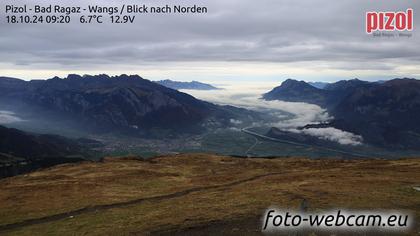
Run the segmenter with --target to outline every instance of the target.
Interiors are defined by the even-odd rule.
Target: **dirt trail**
[[[254,176],[249,178],[236,181],[224,184],[191,188],[181,191],[169,194],[137,199],[125,202],[102,205],[90,206],[86,207],[76,210],[57,214],[34,219],[30,219],[15,223],[4,225],[0,225],[0,233],[3,232],[18,229],[24,227],[40,224],[53,222],[61,220],[83,214],[102,211],[110,209],[128,206],[142,203],[147,201],[150,202],[160,201],[179,197],[184,196],[191,193],[196,192],[207,190],[230,187],[262,178],[270,176],[277,175],[286,174],[283,172],[275,172]]]

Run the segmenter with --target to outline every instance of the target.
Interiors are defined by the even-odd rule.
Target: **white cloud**
[[[327,128],[312,128],[300,130],[302,132],[309,135],[318,137],[322,139],[330,141],[337,142],[343,145],[361,145],[363,141],[363,139],[361,136],[353,134],[349,132],[343,131],[335,128],[329,127]]]
[[[230,119],[230,122],[235,125],[239,125],[243,123],[242,121],[233,119]]]
[[[0,110],[0,124],[8,124],[23,121],[22,119],[16,116],[15,117],[15,113],[8,111],[4,111]]]

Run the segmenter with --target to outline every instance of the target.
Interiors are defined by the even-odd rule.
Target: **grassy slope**
[[[176,156],[155,158],[149,161],[131,160],[110,160],[100,163],[67,164],[21,176],[0,180],[0,226],[74,210],[88,206],[109,204],[168,194],[198,187],[221,185],[261,175],[272,174],[229,186],[199,190],[180,196],[156,200],[147,200],[139,203],[86,213],[51,222],[22,227],[0,233],[14,235],[73,235],[75,231],[79,235],[125,235],[133,233],[180,230],[213,222],[225,222],[252,217],[258,219],[267,207],[274,205],[283,208],[297,208],[303,198],[308,199],[311,211],[334,208],[367,209],[381,208],[412,210],[418,219],[420,215],[420,192],[413,190],[413,186],[420,185],[420,159],[410,159],[389,161],[383,160],[312,160],[301,158],[293,158],[269,160],[265,159],[240,159],[207,155],[186,154]]]

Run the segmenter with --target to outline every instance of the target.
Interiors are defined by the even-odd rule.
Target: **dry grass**
[[[0,226],[74,210],[88,206],[117,203],[142,198],[169,194],[197,187],[221,185],[269,173],[276,174],[226,187],[208,189],[166,199],[150,201],[83,214],[70,218],[15,229],[4,233],[13,235],[120,235],[186,228],[218,221],[227,221],[250,217],[258,218],[266,208],[273,205],[284,208],[297,208],[302,198],[308,199],[311,210],[335,208],[366,209],[397,209],[413,211],[415,215],[420,216],[420,191],[415,191],[412,187],[420,184],[420,159],[390,160],[313,160],[301,158],[273,159],[241,159],[200,154],[181,155],[157,158],[147,161],[130,159],[118,160],[109,159],[101,163],[87,163],[63,165],[22,176],[0,180]]]

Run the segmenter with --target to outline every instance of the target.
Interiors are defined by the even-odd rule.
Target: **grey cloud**
[[[0,25],[3,33],[0,37],[0,63],[11,63],[28,65],[44,63],[49,65],[94,67],[100,64],[116,64],[131,65],[152,62],[216,61],[304,62],[309,61],[323,61],[329,63],[331,67],[341,69],[353,69],[359,66],[376,60],[374,68],[390,69],[403,63],[395,62],[391,65],[385,60],[400,59],[413,64],[420,62],[419,34],[416,29],[413,33],[413,37],[409,39],[374,39],[364,33],[364,12],[371,10],[403,10],[409,7],[413,8],[415,12],[420,11],[420,3],[415,0],[385,2],[357,0],[332,1],[322,0],[317,1],[309,0],[296,1],[286,0],[267,0],[258,2],[250,0],[234,0],[230,1],[215,0],[194,2],[209,8],[208,15],[157,15],[139,16],[135,25],[82,25],[78,24],[64,25],[7,25],[2,21]],[[79,0],[67,5],[84,5],[95,2],[101,4],[112,5],[123,1],[83,1]],[[172,4],[191,4],[185,1],[161,1],[143,1],[149,5]],[[420,24],[420,18],[415,17],[415,26]],[[14,1],[15,6],[25,1]],[[31,4],[43,1],[27,1]],[[360,62],[352,67],[354,62]]]

